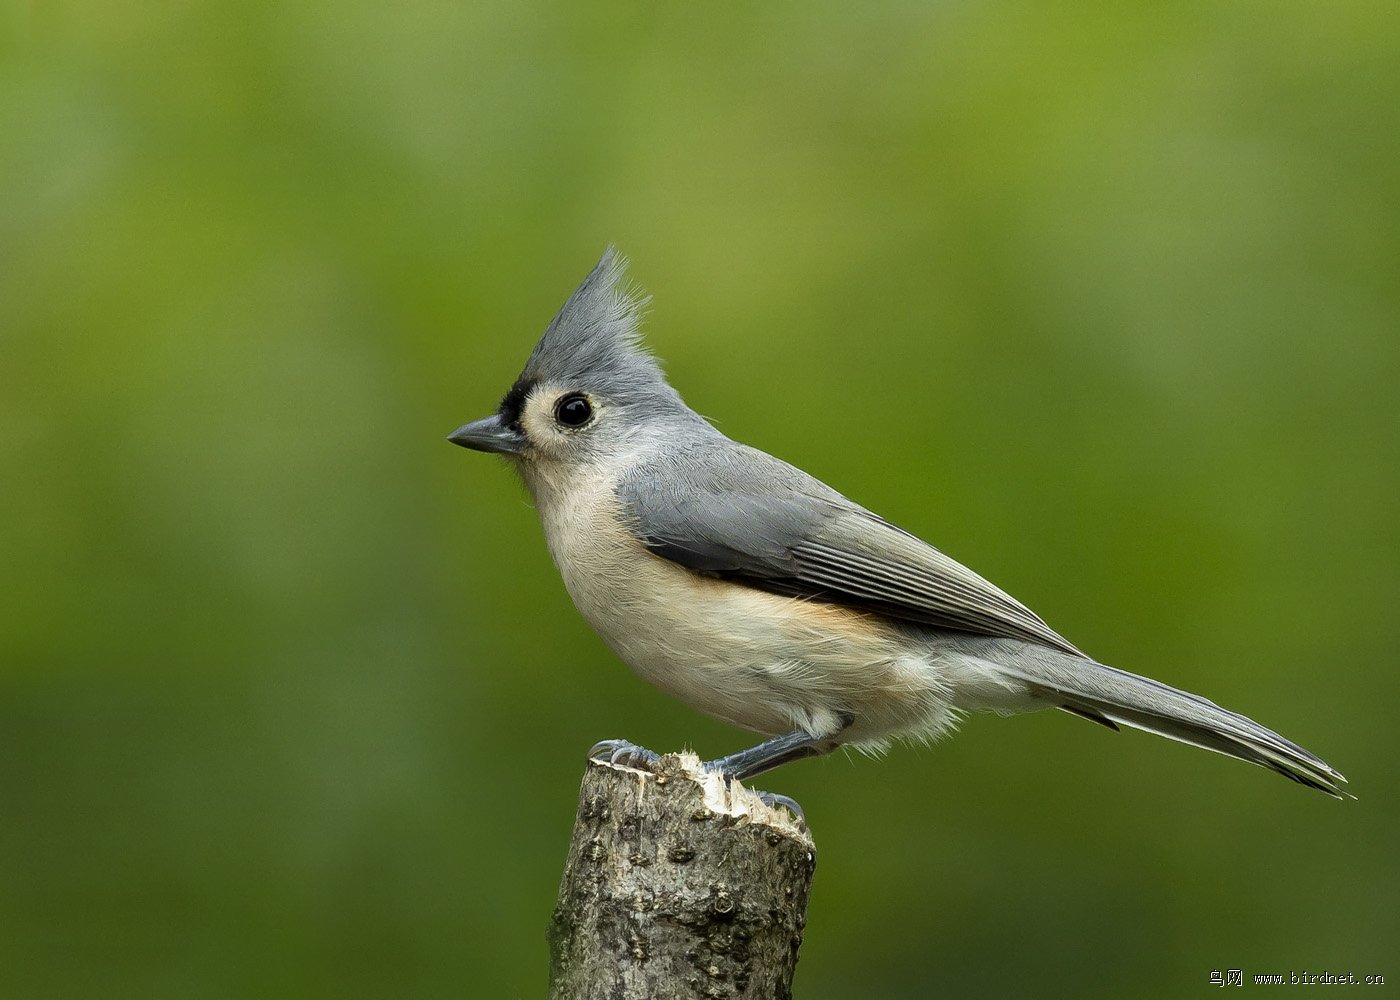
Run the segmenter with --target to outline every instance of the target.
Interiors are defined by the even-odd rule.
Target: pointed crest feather
[[[551,382],[592,386],[622,394],[666,386],[656,359],[641,347],[639,323],[649,300],[634,286],[622,286],[628,261],[610,245],[594,268],[558,312],[535,347],[521,376],[521,382]]]

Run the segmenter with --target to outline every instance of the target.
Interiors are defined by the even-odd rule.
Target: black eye
[[[580,427],[587,423],[592,415],[592,406],[586,397],[581,394],[570,394],[563,397],[555,404],[555,419],[562,425],[575,428]]]

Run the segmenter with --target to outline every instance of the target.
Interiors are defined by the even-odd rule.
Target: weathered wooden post
[[[787,810],[769,807],[751,790],[701,771],[698,758],[689,753],[665,756],[650,773],[619,764],[590,761],[582,785],[577,816],[549,936],[551,951],[550,1000],[688,1000],[789,998],[804,927],[816,852],[810,835]]]

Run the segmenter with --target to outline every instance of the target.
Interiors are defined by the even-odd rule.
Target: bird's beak
[[[457,429],[448,436],[449,441],[463,447],[485,452],[513,455],[519,454],[525,449],[526,440],[523,434],[506,426],[497,413],[487,417],[465,424]]]

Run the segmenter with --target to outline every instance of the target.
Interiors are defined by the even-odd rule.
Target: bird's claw
[[[598,742],[587,752],[589,760],[635,768],[641,770],[649,771],[662,758],[660,754],[622,739],[611,739]]]
[[[804,812],[800,805],[792,798],[781,794],[764,791],[754,790],[754,794],[769,808],[782,808],[788,810],[794,817],[799,828],[805,831],[807,829]],[[702,768],[706,773],[722,777],[727,789],[733,781],[738,780],[738,776],[726,767],[726,758],[702,762]]]
[[[623,739],[610,739],[598,742],[588,752],[588,760],[651,771],[661,758],[661,754]],[[759,799],[771,809],[783,808],[790,812],[801,829],[806,830],[805,814],[800,805],[791,797],[765,791],[754,791]],[[703,762],[702,767],[707,773],[716,774],[724,779],[726,787],[736,776],[725,770],[720,760]]]
[[[784,795],[763,791],[754,792],[763,803],[771,808],[785,808],[793,815],[799,828],[803,830],[807,829],[804,812],[799,804],[793,799]]]

